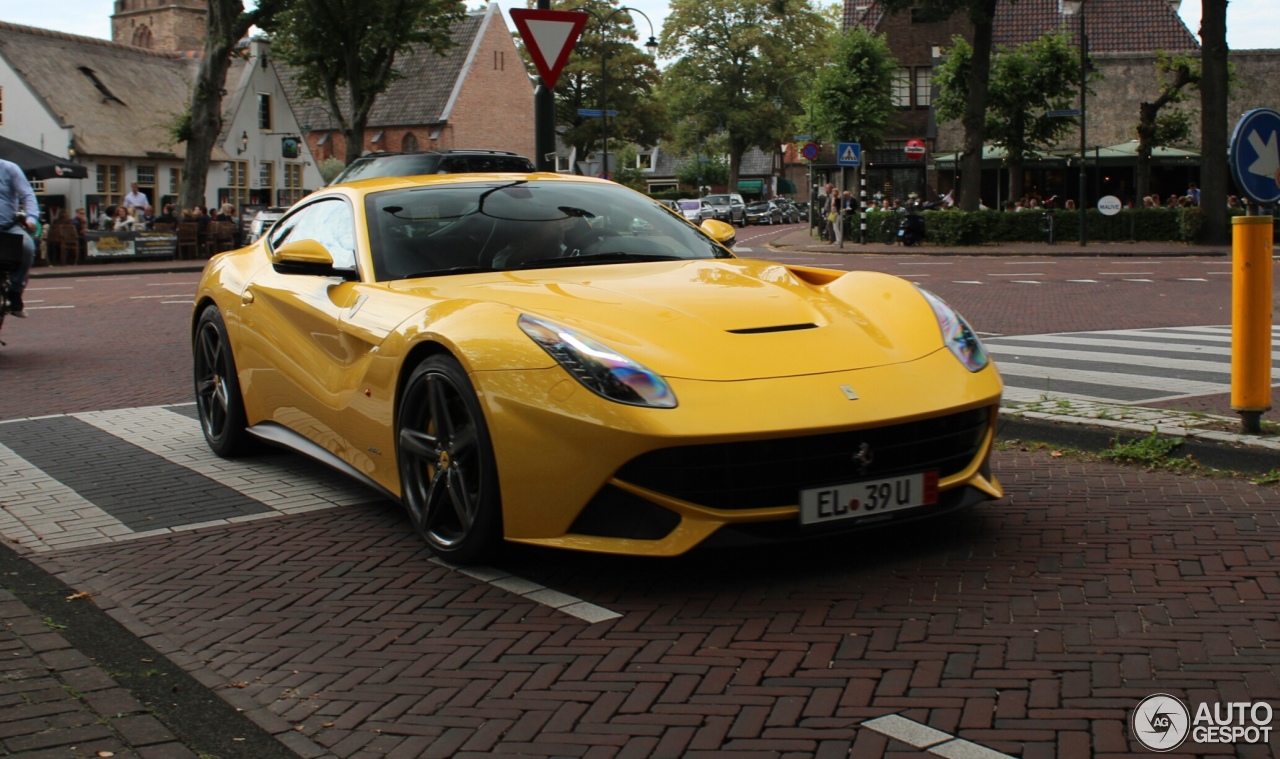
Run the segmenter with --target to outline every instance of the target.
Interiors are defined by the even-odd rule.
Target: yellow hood
[[[430,282],[430,295],[494,302],[574,328],[601,341],[666,377],[722,381],[803,375],[866,368],[915,360],[942,347],[940,331],[932,310],[910,282],[875,272],[848,273],[790,267],[765,261],[722,259],[577,267],[457,276],[446,283],[437,277]],[[409,292],[418,288],[402,282]]]

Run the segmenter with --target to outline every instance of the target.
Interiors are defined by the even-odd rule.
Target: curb
[[[1181,443],[1176,452],[1180,455],[1191,455],[1197,462],[1213,468],[1257,474],[1267,473],[1280,466],[1280,451],[1231,439],[1211,440],[1134,424],[1096,425],[1071,417],[1057,419],[1037,418],[1016,415],[1002,410],[1001,417],[997,425],[996,437],[1005,440],[1025,440],[1052,444],[1091,451],[1101,451],[1110,448],[1115,440],[1122,437],[1142,438],[1151,435],[1154,430],[1161,439],[1178,439]],[[1238,436],[1224,434],[1223,438],[1238,438]]]

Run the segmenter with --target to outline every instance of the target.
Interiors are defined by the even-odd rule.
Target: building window
[[[928,107],[931,103],[931,79],[932,69],[927,67],[922,67],[914,69],[915,81],[915,105],[918,107]]]
[[[652,161],[653,157],[651,153],[646,153],[644,154],[637,154],[637,161],[636,168],[640,170],[652,170]]]
[[[893,74],[891,94],[893,105],[900,107],[910,107],[911,103],[911,70],[907,68],[897,68]]]
[[[123,200],[123,165],[98,164],[97,169],[97,193],[104,205],[117,205]]]
[[[249,161],[229,161],[228,165],[228,190],[229,202],[233,203],[237,208],[248,203],[248,185]]]
[[[258,93],[258,125],[260,130],[269,131],[272,129],[272,117],[271,98],[270,94]]]
[[[171,168],[169,175],[169,194],[173,195],[177,195],[180,193],[181,185],[181,169],[177,168]]]
[[[419,150],[419,144],[416,136],[412,133],[406,133],[402,139],[401,148],[402,152],[415,152]]]
[[[571,170],[570,157],[566,155],[556,155],[556,172],[570,172]]]
[[[262,161],[259,165],[259,179],[258,183],[264,197],[270,197],[274,195],[275,177],[274,169],[276,165],[271,161]]]
[[[301,199],[303,192],[303,164],[285,162],[284,167],[284,189],[279,199],[280,205],[291,205]]]

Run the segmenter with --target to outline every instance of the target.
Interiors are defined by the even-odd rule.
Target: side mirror
[[[713,239],[727,247],[732,246],[736,239],[736,233],[735,229],[731,224],[721,221],[713,219],[707,219],[701,223],[700,229]]]
[[[317,241],[308,239],[288,242],[272,252],[272,263],[311,268],[318,268],[331,269],[334,265],[334,260],[331,254],[324,245]]]

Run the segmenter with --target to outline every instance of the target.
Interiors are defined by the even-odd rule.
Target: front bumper
[[[822,444],[824,435],[857,439],[860,433],[913,425],[965,413],[979,421],[961,456],[953,451],[945,464],[910,460],[911,437],[890,472],[865,474],[866,479],[932,467],[939,472],[939,504],[894,513],[893,520],[931,516],[976,499],[1002,497],[1002,489],[986,469],[1002,385],[994,366],[971,375],[944,349],[910,363],[837,373],[736,382],[670,380],[680,404],[676,409],[646,409],[608,402],[589,392],[560,369],[510,372],[481,372],[473,376],[484,403],[499,467],[505,538],[516,542],[609,553],[674,557],[691,549],[727,527],[762,539],[799,537],[799,489],[864,479],[863,475],[826,468],[769,479],[766,452]],[[717,484],[700,491],[675,485],[659,473],[683,455],[724,459],[717,476],[732,483],[735,471],[757,474],[748,490],[769,490],[738,501],[717,496]],[[831,527],[834,532],[868,526],[870,522],[853,520]],[[858,388],[859,399],[852,401],[839,389],[843,384]]]

